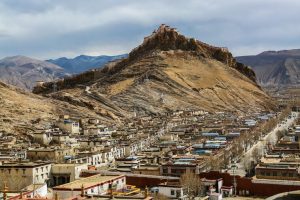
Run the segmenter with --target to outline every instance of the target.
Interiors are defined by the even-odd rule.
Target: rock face
[[[80,101],[89,101],[92,105],[100,107],[104,110],[108,110],[116,115],[119,113],[124,116],[133,114],[134,111],[138,113],[157,113],[181,109],[201,109],[213,112],[216,111],[233,111],[242,112],[253,111],[259,109],[272,109],[272,105],[270,99],[260,88],[255,81],[255,74],[251,69],[244,65],[236,62],[229,51],[225,48],[214,47],[194,39],[187,38],[176,31],[176,30],[165,25],[161,25],[153,34],[145,38],[142,44],[130,52],[127,58],[108,64],[103,68],[90,71],[56,82],[50,82],[34,88],[34,92],[39,94],[58,99],[67,94],[71,103],[73,97]],[[57,87],[57,91],[53,89]]]
[[[7,57],[1,60],[0,61],[0,80],[6,83],[28,90],[31,90],[35,86],[37,81],[52,81],[63,77],[67,75],[62,68],[58,66],[48,62],[38,60],[23,56],[15,56],[11,57]]]
[[[119,59],[127,57],[127,53],[123,55],[109,56],[91,56],[81,55],[71,59],[63,57],[62,58],[46,60],[48,62],[50,62],[63,68],[67,73],[74,74],[81,73],[85,71],[89,70],[93,68],[98,68],[103,66],[109,62]]]
[[[251,66],[257,75],[257,80],[260,85],[264,87],[275,86],[291,86],[300,84],[300,49],[294,49],[296,50],[273,51],[267,51],[257,55],[251,56],[242,56],[236,58],[238,61],[250,66]]]

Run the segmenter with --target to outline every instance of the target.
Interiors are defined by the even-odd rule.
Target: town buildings
[[[63,116],[50,126],[44,128],[40,127],[23,138],[8,134],[3,136],[0,148],[0,168],[1,178],[10,173],[9,179],[0,179],[0,189],[6,183],[8,188],[18,193],[33,184],[45,184],[49,187],[62,199],[80,196],[95,196],[106,198],[113,196],[133,195],[131,197],[145,198],[146,192],[150,196],[161,195],[176,199],[186,199],[186,190],[180,182],[180,177],[187,173],[191,173],[200,178],[203,174],[213,170],[224,171],[240,155],[254,144],[257,139],[252,135],[261,125],[276,117],[275,113],[260,112],[241,115],[227,112],[209,113],[201,111],[190,111],[186,110],[163,114],[159,116],[141,116],[132,119],[120,126],[103,124],[100,120],[94,118],[88,119],[82,119],[70,116]],[[253,181],[274,180],[289,180],[298,181],[298,158],[289,157],[288,152],[299,152],[298,142],[300,126],[296,126],[275,145],[268,149],[268,154],[256,165],[256,175]],[[217,198],[224,195],[232,195],[235,190],[232,184],[220,182],[218,178],[210,179],[206,177],[202,181],[204,185],[202,194]],[[241,195],[250,195],[251,190],[244,189]],[[86,178],[85,174],[94,175]],[[226,176],[221,179],[226,181]],[[13,184],[17,180],[19,184]],[[288,174],[284,173],[288,169]]]

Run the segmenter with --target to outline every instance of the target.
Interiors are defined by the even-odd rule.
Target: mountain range
[[[260,85],[264,87],[293,86],[300,84],[300,49],[292,49],[294,50],[270,51],[266,51],[261,53],[257,55],[236,57],[237,60],[242,63],[251,67],[255,72],[257,76],[257,80]]]
[[[100,67],[107,63],[117,59],[123,58],[127,56],[125,53],[124,55],[110,56],[87,56],[83,55],[76,57],[72,59],[64,58],[55,59],[53,60],[43,61],[28,57],[24,56],[17,56],[7,57],[0,60],[0,80],[8,84],[16,86],[26,90],[31,91],[38,81],[42,81],[43,82],[47,82],[63,78],[63,77],[68,76],[89,70],[93,68]]]
[[[89,70],[93,68],[97,68],[102,66],[111,61],[127,57],[127,53],[122,55],[110,56],[102,55],[104,56],[93,56],[81,55],[74,58],[68,59],[70,58],[62,57],[57,59],[53,59],[45,60],[48,62],[52,63],[61,67],[68,73],[73,74],[81,73],[85,71]]]
[[[33,92],[51,98],[67,102],[71,104],[88,108],[92,110],[100,110],[104,113],[108,112],[119,118],[131,116],[135,113],[140,114],[156,114],[181,109],[200,109],[212,112],[217,111],[226,111],[245,112],[272,109],[273,105],[269,96],[264,93],[255,81],[256,77],[252,69],[236,61],[226,48],[215,47],[192,38],[187,38],[176,31],[176,29],[162,25],[149,36],[144,38],[143,43],[131,51],[127,57],[107,64],[103,68],[91,70],[59,81],[45,83],[34,88]]]
[[[52,81],[63,77],[68,75],[63,68],[48,62],[35,59],[23,56],[14,56],[12,57],[7,57],[0,60],[0,80],[8,84],[16,86],[24,89],[31,90],[35,86],[37,81]]]

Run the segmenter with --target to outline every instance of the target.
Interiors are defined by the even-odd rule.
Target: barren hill
[[[23,56],[14,56],[12,57],[7,57],[0,60],[0,80],[8,84],[16,86],[27,90],[31,90],[35,86],[37,81],[52,81],[56,79],[61,78],[67,75],[62,68],[58,66],[48,62],[38,60]]]
[[[128,58],[109,64],[103,68],[83,73],[61,81],[47,83],[34,89],[35,93],[42,94],[54,98],[84,106],[84,102],[89,102],[91,106],[99,106],[114,113],[128,113],[132,114],[135,111],[141,113],[156,113],[180,109],[201,109],[209,111],[236,111],[245,112],[260,109],[272,109],[272,105],[270,99],[260,88],[255,81],[255,74],[251,69],[244,65],[236,62],[229,51],[225,48],[214,47],[192,38],[187,38],[176,31],[176,30],[165,25],[162,25],[149,36],[145,38],[142,44],[130,52]],[[58,91],[52,89],[56,87]],[[76,102],[72,101],[76,98]]]
[[[15,134],[24,133],[35,129],[39,127],[44,127],[58,118],[59,115],[64,114],[70,114],[73,116],[82,116],[97,117],[105,122],[115,121],[117,120],[112,118],[109,113],[101,112],[101,110],[92,110],[81,106],[71,105],[65,102],[59,101],[54,99],[50,99],[30,93],[15,87],[0,82],[0,132],[6,132]]]
[[[300,85],[300,49],[293,49],[295,50],[272,51],[268,51],[252,56],[245,56],[237,57],[237,60],[252,67],[255,72],[256,72],[257,76],[257,80],[262,87],[273,86],[279,86]]]

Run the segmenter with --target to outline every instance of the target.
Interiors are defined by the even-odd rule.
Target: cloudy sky
[[[95,55],[114,55],[128,52],[142,41],[144,36],[148,35],[163,22],[178,29],[181,33],[216,46],[226,46],[236,55],[243,55],[256,54],[265,50],[276,50],[296,48],[300,48],[300,0],[294,0],[17,0],[16,0],[0,0],[0,58],[15,55],[24,55],[42,59],[61,57],[73,57],[80,54]]]

